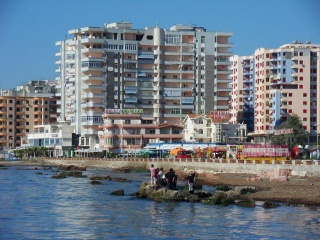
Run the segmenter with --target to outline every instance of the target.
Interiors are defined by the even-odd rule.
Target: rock
[[[44,174],[41,172],[36,172],[35,174],[40,175]]]
[[[236,205],[244,207],[252,207],[252,208],[256,206],[254,201],[252,199],[249,199],[245,200],[241,200],[236,203]]]
[[[123,196],[124,194],[124,190],[122,189],[118,190],[116,190],[112,192],[111,191],[111,195],[116,195]]]
[[[97,176],[93,176],[89,178],[91,179],[89,180],[101,180],[104,178],[102,177]]]
[[[234,196],[233,198],[232,194],[222,191],[216,191],[212,196],[207,199],[202,200],[201,203],[208,204],[217,204],[226,205],[233,204],[235,201]]]
[[[97,185],[102,184],[102,182],[94,180],[89,182],[91,183],[89,184]]]
[[[232,188],[228,188],[230,187],[226,185],[224,185],[216,187],[216,190],[222,191],[226,191],[225,192],[230,190]]]
[[[64,165],[60,164],[58,167],[59,170],[68,171],[85,171],[86,169],[86,167],[82,166],[68,165]]]
[[[278,207],[278,204],[268,201],[265,201],[263,204],[263,208],[274,208]]]
[[[65,174],[61,173],[59,174],[57,174],[51,177],[51,178],[58,179],[66,178],[67,176]]]
[[[111,178],[110,180],[118,182],[127,182],[130,181],[124,178]]]
[[[240,195],[253,193],[257,192],[257,188],[252,186],[239,186],[235,187],[235,190],[234,190],[237,195]]]

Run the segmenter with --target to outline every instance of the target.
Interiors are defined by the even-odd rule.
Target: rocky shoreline
[[[227,186],[233,190],[237,187],[253,187],[257,189],[257,191],[246,194],[241,194],[239,197],[240,200],[265,201],[275,202],[289,205],[308,206],[320,206],[320,177],[307,177],[291,176],[289,175],[284,178],[273,179],[267,176],[262,176],[258,174],[239,173],[221,172],[206,172],[205,169],[197,172],[196,181],[200,184],[210,185],[218,187],[223,186]],[[55,164],[29,160],[27,161],[0,161],[0,167],[13,166],[56,166]],[[185,171],[176,171],[180,180],[184,180],[188,173]]]

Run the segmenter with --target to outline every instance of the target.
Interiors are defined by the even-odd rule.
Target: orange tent
[[[178,147],[170,150],[170,155],[177,155],[178,152],[185,149],[182,149],[184,148]]]

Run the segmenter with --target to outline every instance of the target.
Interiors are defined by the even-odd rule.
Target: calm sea
[[[53,179],[54,172],[40,168],[34,171],[34,167],[14,166],[0,170],[0,240],[21,239],[150,239],[320,239],[320,208],[282,206],[275,209],[263,209],[261,205],[254,208],[244,208],[232,205],[228,206],[204,205],[197,203],[158,203],[145,199],[137,199],[129,195],[137,191],[142,181],[146,181],[150,178],[148,173],[117,173],[103,169],[88,169],[84,173],[88,178],[78,178],[70,177],[63,179]],[[130,182],[103,181],[103,185],[91,185],[89,176],[109,176],[128,178]],[[113,190],[124,189],[125,196],[115,196],[110,194]]]

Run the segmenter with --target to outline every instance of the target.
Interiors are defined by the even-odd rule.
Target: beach
[[[238,173],[222,172],[217,172],[215,173],[203,171],[197,171],[197,181],[202,184],[214,186],[219,186],[226,185],[232,188],[236,186],[253,186],[257,188],[258,192],[243,195],[242,198],[248,198],[257,201],[265,201],[267,200],[292,205],[320,206],[320,177],[300,176],[289,176],[286,178],[281,178],[271,179],[265,176],[259,176],[259,174]],[[8,166],[32,166],[39,167],[54,166],[54,164],[41,161],[24,160],[22,161],[0,161],[0,165],[2,168]],[[177,171],[180,180],[184,180],[187,175],[187,172]]]

